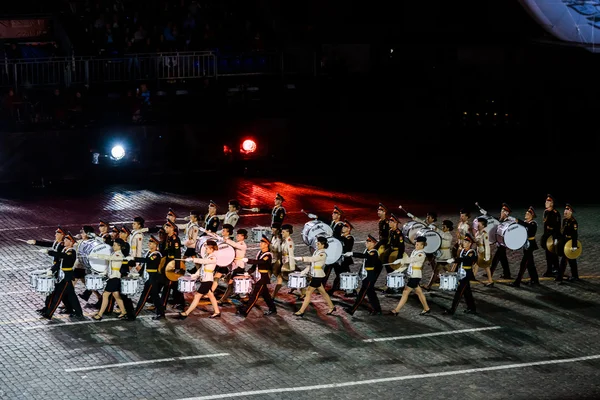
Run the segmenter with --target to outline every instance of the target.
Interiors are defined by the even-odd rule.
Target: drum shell
[[[183,276],[179,278],[178,279],[178,291],[182,293],[187,293],[194,292],[196,289],[196,280],[192,279],[191,276]]]
[[[340,289],[343,290],[354,290],[358,288],[359,280],[358,274],[356,273],[352,273],[346,272],[340,274]]]
[[[448,290],[452,291],[456,290],[458,283],[458,274],[455,272],[447,272],[439,275],[440,279],[440,290]]]
[[[112,253],[112,247],[108,244],[91,239],[80,242],[78,247],[77,258],[80,264],[85,266],[88,271],[92,271],[98,273],[103,273],[107,271],[109,263],[107,260],[97,259],[88,257],[95,255],[103,255],[110,256]]]
[[[264,235],[268,237],[272,234],[272,229],[268,227],[261,226],[257,227],[253,227],[251,230],[250,240],[255,243],[260,243],[261,240],[263,235]]]
[[[317,220],[316,220],[306,222],[303,228],[302,235],[303,242],[308,246],[312,246],[313,240],[318,236],[324,236],[328,237],[333,235],[333,231],[331,227],[325,223]]]
[[[239,294],[243,294],[250,293],[252,290],[252,286],[253,282],[251,277],[249,276],[236,276],[233,278],[234,284],[234,293]]]
[[[473,220],[473,231],[476,232],[478,231],[478,223],[477,218],[485,218],[487,221],[487,225],[485,228],[488,233],[489,239],[491,244],[496,243],[496,237],[497,229],[500,223],[497,219],[491,216],[485,215],[481,215]]]
[[[138,288],[139,283],[138,279],[132,278],[121,278],[121,293],[127,295],[132,295],[136,293]]]
[[[404,224],[402,228],[402,232],[405,237],[410,243],[414,245],[415,244],[415,240],[417,236],[417,231],[426,227],[423,223],[416,221],[413,220],[408,222]]]
[[[388,288],[400,288],[405,286],[405,277],[404,273],[389,273],[386,278]]]
[[[306,287],[307,285],[307,277],[298,272],[294,273],[290,273],[288,277],[288,287],[297,289],[301,289]]]
[[[85,276],[85,285],[87,290],[99,290],[103,289],[105,285],[105,280],[99,275],[89,274]]]
[[[53,291],[55,287],[55,281],[54,277],[50,276],[38,276],[36,284],[36,292],[43,293],[49,293]]]

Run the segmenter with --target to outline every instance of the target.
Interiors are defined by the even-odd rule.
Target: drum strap
[[[73,268],[62,268],[62,271],[73,271]]]
[[[365,268],[366,271],[370,271],[375,269],[374,268]]]
[[[111,270],[116,271],[118,271],[122,268],[118,267],[116,268],[112,267]]]
[[[260,273],[269,273],[269,271],[267,270],[259,270]]]
[[[313,269],[318,270],[322,270],[323,269],[322,266],[314,266]]]
[[[472,269],[472,267],[470,266],[463,266],[462,268],[466,270],[468,269]]]
[[[156,269],[150,270],[152,269],[147,269],[146,272],[151,273],[155,273],[159,271]]]
[[[412,269],[415,270],[421,270],[422,268],[423,267],[419,267],[413,266]]]

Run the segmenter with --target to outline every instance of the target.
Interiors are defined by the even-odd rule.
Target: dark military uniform
[[[560,244],[557,249],[561,257],[559,266],[559,270],[555,280],[560,282],[563,280],[563,276],[565,272],[567,263],[569,264],[571,271],[571,276],[570,280],[579,280],[577,260],[568,258],[564,253],[564,246],[570,239],[572,242],[572,247],[577,247],[578,239],[578,224],[576,218],[572,217],[563,220]],[[571,208],[569,204],[565,207]]]
[[[547,267],[543,276],[548,277],[556,275],[559,269],[559,257],[556,251],[551,251],[547,249],[546,241],[551,237],[555,240],[560,239],[561,219],[561,214],[554,208],[551,210],[544,210],[543,217],[543,233],[541,239],[541,246],[545,251],[545,255]],[[547,200],[554,202],[552,196],[548,195]]]
[[[144,276],[144,272],[148,273],[149,279],[145,282],[144,287],[137,304],[135,311],[135,316],[137,317],[145,305],[149,298],[151,298],[155,307],[156,315],[159,316],[164,316],[165,311],[162,303],[160,300],[160,274],[157,272],[162,259],[162,254],[158,251],[150,252],[149,250],[144,257],[136,257],[135,261],[143,264],[143,267],[140,271],[140,276]]]
[[[462,296],[464,296],[467,307],[466,312],[475,313],[476,311],[476,307],[470,285],[470,281],[475,279],[472,268],[477,261],[477,252],[473,249],[466,250],[462,249],[459,255],[455,261],[459,267],[459,271],[461,267],[466,273],[465,277],[459,280],[457,289],[456,290],[451,307],[451,308],[445,312],[449,314],[454,314]]]
[[[56,241],[50,242],[51,241],[36,240],[35,245],[42,247],[50,248],[49,255],[51,251],[54,254],[62,252],[64,246],[63,242]],[[50,303],[52,299],[53,293],[51,293],[46,296],[45,303],[44,307],[35,311],[43,315],[47,313]],[[58,255],[53,255],[53,262],[51,267],[53,271],[57,271],[57,267],[60,263],[61,259]]]
[[[363,301],[365,296],[366,295],[372,308],[370,314],[382,314],[381,306],[375,290],[375,284],[383,268],[382,264],[377,251],[375,248],[368,250],[366,249],[363,253],[353,252],[353,257],[364,259],[362,267],[364,277],[364,272],[366,272],[366,276],[362,281],[360,290],[353,305],[347,310],[350,315],[355,314],[354,313]]]
[[[161,277],[164,287],[162,291],[161,304],[166,308],[171,290],[173,293],[173,300],[174,304],[178,305],[182,310],[185,309],[185,299],[184,294],[177,289],[177,283],[170,280],[167,277],[164,269]],[[181,240],[175,232],[173,235],[167,238],[165,245],[165,249],[160,253],[166,256],[166,264],[176,259],[181,259]],[[181,261],[175,261],[176,269],[180,262]]]
[[[539,284],[539,279],[534,260],[533,252],[539,248],[535,239],[537,231],[537,223],[533,220],[529,221],[525,221],[517,219],[516,222],[526,228],[527,232],[527,240],[523,248],[523,257],[520,264],[520,268],[516,280],[510,285],[514,287],[519,287],[526,268],[530,278],[530,284]],[[531,207],[528,211],[532,214],[535,219],[535,213]]]
[[[74,290],[73,281],[73,269],[76,259],[76,251],[72,248],[64,248],[60,251],[49,250],[48,254],[59,259],[61,261],[52,267],[52,271],[57,274],[60,269],[64,274],[64,279],[57,284],[53,293],[51,301],[46,312],[41,315],[46,318],[51,319],[58,306],[64,297],[68,301],[64,301],[66,309],[72,316],[83,317],[82,309]]]
[[[238,309],[238,314],[246,317],[255,305],[259,296],[262,296],[269,309],[268,313],[276,313],[276,307],[267,285],[270,283],[270,275],[272,272],[272,267],[273,261],[271,253],[259,251],[255,259],[246,262],[253,265],[248,271],[249,274],[254,274],[257,268],[260,274],[260,279],[254,284],[246,306],[243,306]]]

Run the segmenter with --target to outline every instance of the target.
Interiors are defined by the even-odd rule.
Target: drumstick
[[[240,210],[247,211],[256,212],[260,212],[260,208],[256,207],[252,207],[254,208],[243,208]]]
[[[17,238],[15,239],[26,243],[28,242],[28,240]]]

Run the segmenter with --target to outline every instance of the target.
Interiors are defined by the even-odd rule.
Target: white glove
[[[487,211],[483,209],[480,209],[481,214],[483,215],[487,215]]]
[[[38,252],[45,254],[47,254],[49,250],[47,248],[43,248],[38,250],[40,251]]]
[[[302,261],[303,257],[294,257],[294,260],[297,261]]]
[[[193,262],[194,258],[193,257],[189,257],[185,259],[185,262]]]
[[[260,210],[260,208],[256,207],[255,207],[250,210],[253,212],[259,212]]]
[[[52,276],[53,274],[51,269],[47,269],[46,272],[46,276]]]
[[[149,228],[145,227],[141,229],[140,228],[140,232],[144,232],[144,233],[149,231]]]
[[[353,256],[353,252],[347,252],[343,254],[345,257],[351,257]]]
[[[132,261],[130,260],[134,260],[134,257],[132,256],[129,256],[125,257],[125,260]]]
[[[249,273],[248,272],[244,272],[244,276],[247,276],[245,277],[249,276]]]
[[[436,226],[433,224],[431,224],[427,227],[432,230],[436,230]]]
[[[395,265],[399,264],[403,262],[403,259],[397,259],[391,263],[394,265]]]
[[[573,252],[575,252],[577,249],[577,247],[572,247],[571,250]]]
[[[99,273],[98,275],[103,277],[107,276],[107,273],[105,272],[101,272],[103,273]]]
[[[558,239],[555,239],[554,242],[554,246],[557,246],[558,244]]]
[[[445,261],[450,264],[454,263],[455,259],[454,258],[450,258]]]
[[[241,259],[242,262],[247,263],[248,262],[248,258],[246,257],[245,257]]]
[[[487,261],[486,262],[490,260],[490,258],[488,257],[483,259],[485,260],[483,261]]]
[[[407,216],[412,219],[414,218],[414,215],[411,213],[407,213]]]
[[[31,240],[27,240],[27,244],[34,245],[36,244],[36,240],[30,239]]]
[[[309,213],[308,216],[309,218],[316,219],[318,218],[315,214]]]

